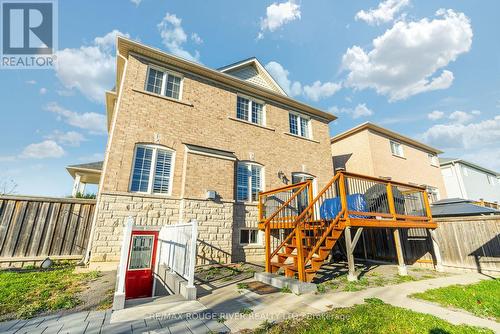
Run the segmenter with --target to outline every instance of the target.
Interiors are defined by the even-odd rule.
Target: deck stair
[[[286,277],[299,279],[304,282],[311,282],[324,263],[343,234],[345,235],[348,257],[352,257],[353,249],[360,236],[363,227],[409,228],[416,227],[434,228],[437,226],[432,221],[427,195],[424,188],[345,172],[338,172],[315,197],[312,192],[312,180],[259,193],[259,228],[265,231],[266,255],[266,273],[283,273]],[[357,228],[355,236],[351,239],[351,227]]]

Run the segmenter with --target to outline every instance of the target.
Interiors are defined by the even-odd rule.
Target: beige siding
[[[439,167],[432,166],[427,152],[421,149],[399,141],[403,146],[404,158],[392,155],[390,144],[390,138],[380,133],[369,130],[363,130],[335,142],[331,146],[334,162],[336,166],[345,159],[346,160],[345,167],[347,171],[378,177],[391,177],[393,180],[403,182],[421,185],[427,185],[438,188],[441,198],[446,198],[446,192],[441,172]]]

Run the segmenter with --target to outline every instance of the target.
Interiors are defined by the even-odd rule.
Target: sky
[[[0,95],[2,120],[0,126],[0,187],[14,188],[14,193],[28,195],[66,196],[71,193],[72,179],[65,169],[67,165],[102,160],[107,140],[104,91],[113,87],[115,78],[115,36],[119,34],[215,69],[254,55],[291,97],[334,114],[339,118],[330,124],[330,134],[335,135],[368,120],[445,151],[442,157],[459,157],[500,172],[500,46],[498,42],[500,1],[490,0],[478,2],[457,0],[449,1],[384,0],[356,1],[245,1],[223,0],[219,1],[155,0],[78,1],[58,0],[58,48],[55,68],[42,70],[0,70]]]

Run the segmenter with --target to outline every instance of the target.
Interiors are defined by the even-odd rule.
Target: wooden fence
[[[444,267],[450,267],[480,271],[500,271],[500,216],[474,216],[476,217],[446,218],[435,219],[438,224],[436,232]],[[362,259],[366,259],[396,262],[393,234],[390,229],[364,229],[362,238],[355,249],[355,256]],[[425,229],[402,229],[401,234],[404,257],[407,264],[422,263],[433,264],[433,253],[431,240]]]
[[[7,266],[38,262],[49,256],[54,259],[80,259],[84,255],[88,241],[95,207],[95,200],[67,198],[57,198],[14,196],[0,196],[0,266]]]

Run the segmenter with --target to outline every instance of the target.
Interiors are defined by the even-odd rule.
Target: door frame
[[[138,229],[136,230],[132,230],[130,239],[129,244],[129,250],[127,258],[127,264],[125,268],[125,299],[136,299],[134,298],[127,297],[127,280],[128,272],[131,271],[131,272],[141,270],[145,270],[144,268],[138,269],[129,269],[130,261],[130,256],[132,252],[134,236],[153,236],[153,242],[151,255],[150,260],[149,267],[151,271],[152,282],[151,287],[151,298],[154,294],[154,274],[156,267],[157,248],[159,236],[159,230],[152,230]],[[140,296],[135,298],[141,298]]]

